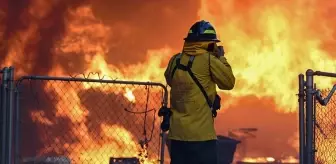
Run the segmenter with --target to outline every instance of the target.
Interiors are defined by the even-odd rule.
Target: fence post
[[[15,133],[14,138],[15,136],[14,143],[15,147],[14,154],[14,164],[19,164],[21,159],[20,156],[20,139],[19,141],[20,135],[20,94],[18,86],[16,86],[15,91],[15,99],[16,103],[15,108],[16,108],[15,113]]]
[[[304,98],[305,94],[304,93],[304,86],[305,88],[304,81],[304,76],[305,75],[301,74],[298,76],[299,80],[299,91],[298,95],[299,107],[299,138],[300,156],[300,164],[305,164],[305,152],[306,152],[305,148],[306,144],[305,135],[305,123]]]
[[[8,100],[9,101],[8,104],[8,146],[7,150],[8,152],[8,157],[7,155],[8,164],[11,163],[12,163],[13,157],[12,159],[13,149],[13,121],[14,103],[14,67],[9,67],[8,73],[10,74],[8,76],[9,80],[9,84],[8,91],[9,95]]]
[[[315,163],[314,156],[314,152],[313,139],[314,134],[313,130],[314,126],[313,121],[313,100],[314,89],[313,88],[314,82],[313,78],[314,74],[313,70],[309,69],[306,72],[306,118],[307,120],[306,125],[307,131],[306,135],[307,149],[307,159],[306,163],[309,164],[313,164]]]
[[[2,107],[1,105],[2,119],[2,135],[1,152],[1,163],[4,164],[6,163],[6,158],[7,150],[6,152],[7,138],[7,106],[7,87],[8,73],[8,69],[6,66],[4,69],[3,67],[2,76],[1,93],[2,97],[1,95],[2,101],[1,99]]]
[[[160,133],[161,139],[161,143],[160,158],[160,164],[164,164],[165,153],[165,149],[167,138],[168,137],[166,132],[165,132],[161,130],[161,135]],[[164,90],[163,97],[163,106],[166,107],[168,106],[168,93],[167,86],[163,86]],[[170,152],[169,153],[170,155]]]
[[[165,161],[164,157],[165,159],[164,155],[166,154],[164,154],[166,143],[166,138],[167,136],[165,132],[161,131],[161,135],[160,133],[161,139],[161,143],[160,158],[160,164],[164,164],[164,159]]]
[[[317,150],[316,147],[316,142],[315,144],[316,140],[316,107],[317,101],[315,95],[313,97],[313,109],[312,113],[314,114],[312,114],[313,120],[312,122],[313,126],[313,133],[312,140],[313,138],[312,143],[312,155],[313,160],[314,164],[316,160],[315,158],[315,154]],[[316,90],[316,83],[314,83],[313,88],[314,93]]]

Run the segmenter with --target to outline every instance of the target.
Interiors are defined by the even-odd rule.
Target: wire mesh
[[[316,116],[315,133],[315,138],[316,152],[316,156],[315,160],[316,164],[331,164],[336,163],[336,108],[336,96],[333,96],[327,105],[328,106],[323,106],[318,103],[316,103],[316,111],[315,118]],[[328,90],[323,90],[322,93],[323,97],[327,96],[330,91],[330,89],[326,89]]]
[[[136,85],[117,83],[106,83],[74,81],[40,80],[25,80],[21,83],[20,92],[20,148],[19,155],[23,163],[26,162],[56,159],[61,160],[65,163],[84,164],[108,164],[111,158],[136,158],[143,163],[159,163],[160,153],[160,120],[157,116],[157,112],[162,104],[163,98],[163,88],[159,86]]]

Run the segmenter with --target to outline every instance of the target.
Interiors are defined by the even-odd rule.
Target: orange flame
[[[47,125],[50,126],[55,124],[52,122],[52,121],[45,117],[45,113],[42,111],[35,111],[37,112],[32,112],[31,115],[31,117],[34,122],[38,122],[38,123]]]
[[[237,80],[235,90],[228,92],[222,92],[230,95],[225,102],[225,108],[232,104],[236,103],[239,97],[251,95],[258,97],[272,97],[275,101],[280,112],[295,112],[297,104],[296,94],[297,90],[297,75],[303,72],[308,68],[332,72],[336,72],[336,65],[330,48],[326,48],[326,44],[334,44],[335,22],[332,16],[334,9],[329,8],[336,6],[334,1],[303,0],[287,1],[271,1],[267,0],[249,1],[227,0],[223,1],[209,0],[201,0],[201,7],[198,14],[201,19],[209,20],[214,24],[227,52],[227,57],[232,66]],[[115,33],[120,32],[104,24],[93,15],[91,6],[87,5],[72,11],[67,21],[66,35],[53,51],[61,58],[74,52],[82,52],[86,69],[83,73],[97,72],[101,75],[106,75],[103,79],[116,79],[164,82],[163,73],[165,68],[161,65],[174,53],[171,47],[163,47],[159,49],[147,51],[145,62],[132,65],[124,65],[118,66],[108,63],[106,59],[111,47],[109,40]],[[57,117],[68,117],[72,122],[77,123],[85,130],[81,133],[75,133],[79,138],[83,138],[80,143],[84,144],[93,142],[87,135],[88,131],[83,122],[87,119],[88,111],[85,107],[81,105],[77,90],[69,89],[65,96],[75,97],[71,106],[67,106],[66,102],[58,101],[57,109],[66,108],[67,110],[58,110]],[[19,31],[15,37],[8,41],[9,45],[9,53],[2,64],[9,65],[22,62],[25,46],[30,39],[37,36],[37,25],[32,21],[25,31]],[[83,161],[89,158],[95,158],[95,153],[102,153],[107,149],[117,149],[114,143],[104,140],[95,147],[86,151],[78,145],[73,145],[81,154],[70,154],[74,156],[80,156]],[[40,2],[29,6],[29,11],[38,19],[48,12],[51,4]],[[32,119],[38,121],[42,124],[52,125],[52,121],[43,118],[43,113],[31,113]],[[66,69],[55,63],[53,70],[48,74],[53,75],[68,75]],[[316,79],[316,82],[321,89],[331,86],[332,79]],[[120,92],[125,92],[125,98],[134,103],[136,99],[132,91],[119,87]],[[134,148],[134,152],[126,153],[121,150],[119,155],[134,155],[138,150],[132,138],[128,137],[129,146]],[[102,129],[115,128],[123,134],[129,136],[128,131],[115,125],[101,125]],[[107,92],[109,88],[102,88],[98,85],[89,85],[84,82],[84,88],[96,87]],[[107,130],[102,135],[107,138],[111,137]],[[26,71],[19,68],[18,74],[22,75]],[[41,6],[45,6],[43,10],[38,10]],[[48,92],[48,86],[44,89]],[[123,54],[112,54],[116,56]],[[30,70],[31,65],[27,63]]]
[[[126,88],[126,91],[124,95],[130,102],[135,103],[135,99],[136,101],[134,94],[133,96],[132,90],[131,90],[128,88]]]
[[[273,97],[280,110],[287,112],[291,112],[296,111],[297,102],[296,97],[297,87],[297,75],[304,72],[309,68],[319,70],[336,72],[336,64],[329,52],[322,48],[321,49],[323,40],[334,40],[333,36],[330,34],[334,27],[328,24],[328,16],[319,15],[319,13],[328,9],[321,7],[321,11],[317,6],[321,6],[322,1],[313,0],[308,2],[300,0],[290,1],[270,1],[266,0],[254,1],[244,1],[232,0],[220,1],[202,0],[202,6],[199,12],[200,17],[210,21],[214,24],[227,51],[227,56],[233,68],[237,80],[235,89],[230,93],[233,97],[237,97],[245,95],[254,95],[258,97]],[[315,82],[322,88],[330,87],[332,80],[325,78],[319,79]],[[324,3],[330,5],[335,4],[332,0]]]
[[[271,157],[246,157],[241,160],[242,162],[255,163],[271,163],[275,162],[290,163],[297,163],[299,162],[298,159],[295,158],[291,156],[283,159],[277,160],[275,158]]]
[[[72,148],[72,151],[69,152],[68,157],[78,163],[90,163],[94,164],[103,163],[108,163],[111,156],[118,157],[138,157],[141,161],[142,164],[155,164],[157,159],[149,159],[147,153],[146,147],[143,147],[135,141],[135,137],[126,129],[119,125],[108,125],[103,123],[99,126],[102,129],[99,140],[90,137],[89,130],[86,124],[87,121],[88,111],[85,106],[81,105],[80,99],[78,95],[79,91],[71,87],[66,87],[66,84],[59,84],[57,88],[50,86],[52,83],[48,83],[44,88],[47,93],[54,92],[65,97],[64,99],[59,99],[56,105],[56,117],[62,117],[69,118],[75,126],[71,127],[73,136],[79,139],[78,143],[70,144],[63,144],[64,148]],[[43,112],[31,112],[32,118],[36,122],[50,126],[54,126],[54,123],[46,118],[45,117]],[[132,102],[135,102],[135,97],[130,89],[127,88],[125,96]],[[40,153],[48,152],[51,148],[57,151],[61,151],[57,145],[53,145],[56,147],[48,147],[41,151]],[[66,93],[60,88],[67,88]],[[59,142],[56,137],[55,143]],[[70,101],[66,98],[71,98],[71,103]]]
[[[246,157],[241,161],[244,162],[273,162],[276,160],[272,157],[262,157],[254,158],[250,157]]]

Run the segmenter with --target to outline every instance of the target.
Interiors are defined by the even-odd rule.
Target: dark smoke
[[[116,44],[110,52],[107,59],[114,64],[125,64],[141,62],[145,60],[146,49],[157,49],[161,48],[165,45],[167,45],[178,50],[182,47],[183,39],[186,35],[189,28],[198,18],[198,10],[200,7],[200,2],[195,0],[186,0],[182,1],[178,0],[162,1],[155,0],[137,1],[132,0],[120,1],[98,0],[93,2],[93,8],[95,15],[105,23],[113,27],[117,24],[123,24],[130,28],[126,29],[115,29],[117,33],[112,38],[111,43]],[[127,34],[122,35],[118,35],[118,33],[122,33],[127,29]]]
[[[61,0],[54,4],[51,11],[37,21],[38,28],[37,33],[35,37],[29,38],[29,44],[25,45],[24,50],[24,56],[23,60],[26,62],[15,63],[14,66],[30,70],[29,74],[30,73],[37,74],[45,74],[52,68],[53,64],[53,59],[54,55],[52,51],[56,42],[62,38],[65,31],[65,24],[64,19],[67,14],[69,10],[77,7],[85,3],[85,0]],[[18,32],[27,30],[30,23],[34,23],[34,15],[30,14],[28,8],[32,4],[33,0],[8,0],[0,4],[1,8],[5,13],[5,17],[3,20],[2,25],[4,25],[4,33],[1,39],[1,44],[6,45],[0,50],[0,54],[1,59],[5,58],[8,54],[9,46],[15,37],[15,35],[18,35]],[[32,65],[31,70],[28,66],[28,63]]]
[[[61,58],[55,58],[54,49],[65,35],[66,19],[70,11],[75,9],[82,5],[91,3],[95,16],[107,26],[113,27],[119,24],[123,24],[124,29],[113,29],[113,35],[110,41],[111,49],[108,55],[108,61],[115,65],[137,63],[145,60],[146,51],[149,49],[156,49],[161,48],[165,45],[179,49],[182,45],[184,36],[191,25],[198,18],[197,14],[200,4],[198,1],[191,0],[181,1],[177,0],[169,1],[156,1],[152,0],[146,1],[122,1],[100,0],[93,1],[85,0],[61,0],[56,2],[49,13],[40,18],[36,18],[37,16],[29,12],[28,8],[33,4],[34,0],[7,0],[0,3],[1,9],[6,14],[1,23],[3,26],[4,33],[1,39],[1,44],[3,48],[0,50],[0,54],[1,59],[8,55],[9,46],[17,37],[18,33],[27,31],[30,24],[37,24],[38,27],[36,36],[29,38],[28,44],[24,45],[24,62],[14,63],[14,66],[22,68],[29,74],[44,74],[48,73],[56,62],[64,62],[59,64],[65,68],[68,67],[69,62],[76,61],[83,61],[84,58],[83,54],[74,55],[66,54],[69,58],[68,60]],[[71,69],[74,71],[82,73],[84,69],[79,67]]]
[[[0,54],[0,59],[4,59],[8,52],[8,48],[9,41],[17,31],[18,31],[25,28],[23,24],[18,21],[19,19],[20,21],[20,16],[24,11],[24,10],[29,3],[29,1],[23,0],[9,0],[7,1],[1,1],[1,10],[5,13],[3,18],[1,20],[3,34],[0,42],[2,46],[1,45]]]

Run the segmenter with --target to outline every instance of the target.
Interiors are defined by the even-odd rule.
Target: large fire
[[[130,25],[112,16],[120,14],[121,19],[128,19],[128,11],[120,11],[116,9],[116,13],[105,11],[103,6],[95,12],[105,17],[97,18],[93,9],[98,4],[94,2],[85,4],[77,4],[68,8],[56,8],[67,1],[56,3],[38,0],[32,0],[17,18],[24,19],[24,27],[16,29],[15,35],[1,29],[0,36],[8,38],[4,43],[6,51],[1,60],[1,66],[17,65],[17,75],[23,75],[29,73],[40,73],[46,70],[47,74],[55,76],[66,76],[80,72],[86,75],[96,72],[100,73],[89,76],[93,78],[116,79],[164,82],[163,73],[169,57],[181,49],[182,42],[182,35],[177,36],[171,28],[176,28],[176,31],[186,31],[192,23],[198,19],[206,19],[214,24],[226,50],[228,59],[232,66],[237,80],[235,90],[221,93],[225,96],[224,109],[228,109],[238,106],[244,108],[250,106],[239,103],[244,99],[252,97],[261,100],[274,101],[274,110],[282,114],[290,114],[297,111],[297,75],[309,68],[326,71],[335,72],[336,67],[334,51],[335,37],[336,2],[329,0],[322,1],[314,0],[262,0],[258,1],[252,0],[201,0],[200,6],[184,5],[177,6],[190,6],[190,12],[194,6],[198,11],[194,18],[189,18],[180,22],[188,22],[181,28],[177,22],[169,25],[178,27],[170,27],[157,34],[169,33],[173,46],[161,40],[153,40],[145,38],[156,25],[147,26],[141,20]],[[77,151],[70,153],[70,157],[75,156],[84,161],[88,158],[95,159],[96,163],[105,162],[106,158],[98,158],[98,154],[106,156],[104,149],[115,150],[121,156],[133,156],[141,149],[127,129],[114,125],[101,124],[102,134],[107,141],[90,148],[73,145]],[[84,106],[80,105],[79,91],[69,88],[65,94],[75,97],[73,105],[57,112],[57,117],[67,117],[73,122],[80,124],[81,128],[86,129],[83,123],[87,119],[88,111]],[[144,14],[159,6],[164,16],[178,16],[175,12],[185,14],[189,9],[178,10],[170,5],[151,4],[132,9],[141,13],[138,19],[147,19]],[[48,20],[53,10],[64,9],[63,18],[56,21],[64,23],[64,33],[62,37],[51,35],[54,31],[50,30],[47,36],[45,29],[54,29],[53,23]],[[43,117],[43,112],[31,114],[31,119],[52,126],[53,122]],[[137,44],[141,45],[156,44],[161,44],[159,48],[149,48],[143,53],[137,53]],[[133,90],[127,89],[122,89],[126,98],[132,103],[137,103],[137,97],[133,95]],[[319,88],[326,88],[331,86],[333,80],[324,78],[317,81]],[[92,143],[92,139],[87,137],[87,130],[75,135],[82,139],[80,143]],[[125,152],[121,149],[115,149],[116,143],[108,142],[110,137],[128,149],[133,149],[133,152]],[[96,87],[106,92],[109,88],[103,88],[99,85],[90,85],[83,83],[84,88]],[[111,128],[116,129],[119,133],[123,133],[125,137],[121,138],[109,132]],[[52,46],[40,43],[46,37],[52,40]],[[59,101],[55,106],[62,109],[65,102]],[[146,26],[146,31],[138,31],[136,26]],[[7,17],[5,9],[0,15],[0,19]],[[139,34],[142,40],[132,38],[134,34]],[[122,44],[129,44],[128,50],[118,50],[124,48]],[[48,54],[33,56],[42,52],[53,54],[48,58]],[[265,155],[261,153],[251,153],[256,157]],[[122,54],[128,51],[132,52],[132,56]],[[129,58],[139,59],[131,64]],[[263,121],[273,121],[273,118],[264,118]],[[275,136],[265,135],[276,140],[280,140]],[[41,51],[46,45],[50,51]],[[295,144],[289,144],[297,149],[297,139]],[[292,132],[293,138],[297,138],[297,133]],[[183,19],[184,14],[180,16],[175,19]],[[281,140],[291,140],[284,136]],[[117,40],[112,38],[122,38],[125,40]],[[181,43],[177,48],[175,42]],[[112,24],[108,21],[116,19]],[[48,93],[48,85],[44,90]],[[263,152],[269,152],[266,147]],[[106,2],[101,0],[104,7]],[[258,107],[263,103],[256,103]],[[246,158],[253,161],[257,159]],[[38,48],[38,44],[44,45]],[[282,122],[277,125],[282,126]],[[264,106],[273,106],[268,104]]]
[[[54,92],[65,97],[64,99],[59,99],[56,105],[56,117],[62,118],[70,118],[72,125],[77,125],[71,127],[73,136],[72,137],[78,138],[80,141],[71,144],[67,143],[63,144],[64,148],[68,148],[71,147],[71,151],[66,156],[76,163],[108,163],[111,156],[118,157],[137,157],[141,160],[143,164],[148,164],[157,163],[157,159],[148,159],[148,153],[146,149],[146,145],[141,146],[131,132],[119,125],[111,125],[103,123],[100,125],[101,131],[99,139],[91,136],[87,121],[88,123],[87,117],[90,111],[83,105],[81,105],[80,99],[78,93],[80,93],[80,88],[76,89],[65,85],[64,86],[52,87],[52,83],[48,83],[44,89],[47,93],[51,94]],[[46,118],[44,112],[32,112],[31,117],[34,122],[48,126],[57,126],[53,121]],[[54,147],[47,147],[39,152],[42,155],[52,150],[62,155],[63,148],[57,147],[61,143],[59,138],[55,138],[55,143]],[[132,90],[127,88],[123,91],[126,99],[133,103],[137,103]],[[66,93],[62,90],[66,88]],[[71,102],[68,101],[71,97]]]

